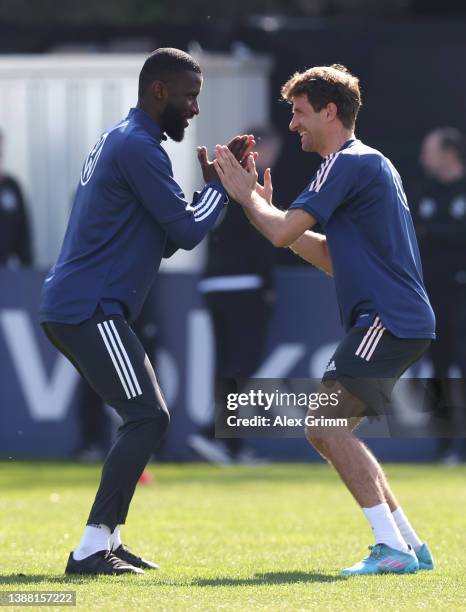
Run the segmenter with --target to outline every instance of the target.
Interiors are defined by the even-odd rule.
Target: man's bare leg
[[[334,437],[325,435],[316,439],[314,432],[308,431],[308,440],[324,458],[330,461],[351,493],[361,507],[369,507],[379,503],[386,502],[393,513],[400,505],[389,485],[382,467],[367,446],[352,433],[348,432]],[[362,418],[352,418],[351,431],[357,427]]]
[[[325,459],[331,463],[350,492],[363,510],[373,529],[376,542],[381,538],[385,538],[387,544],[405,551],[408,543],[416,550],[422,546],[422,542],[419,538],[409,522],[391,489],[382,467],[367,446],[352,433],[363,418],[350,416],[363,413],[364,404],[335,381],[333,391],[338,391],[340,398],[339,406],[348,419],[347,431],[337,430],[333,436],[329,430],[319,430],[310,426],[306,430],[307,439]],[[328,393],[328,382],[324,389]]]
[[[306,427],[306,436],[308,440],[325,459],[331,463],[348,489],[362,509],[373,529],[376,543],[384,543],[393,548],[407,552],[408,547],[392,515],[392,511],[398,509],[398,503],[390,488],[381,466],[374,456],[362,441],[355,436],[352,431],[363,418],[351,416],[363,413],[364,407],[363,403],[335,381],[331,390],[338,393],[340,398],[338,412],[338,417],[348,417],[348,429],[332,431],[324,428]],[[328,393],[328,383],[325,389]]]

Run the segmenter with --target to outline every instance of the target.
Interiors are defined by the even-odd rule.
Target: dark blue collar
[[[349,146],[353,143],[357,141],[357,138],[355,137],[351,137],[353,138],[348,139],[340,148],[339,150],[324,157],[323,159],[326,160],[331,156],[343,150]]]
[[[134,120],[142,126],[146,131],[160,142],[161,140],[165,140],[166,138],[162,133],[159,125],[143,110],[139,108],[131,108],[129,112],[128,117]]]
[[[351,145],[351,144],[357,140],[356,137],[351,137],[353,138],[348,139],[342,146],[339,150],[340,151],[346,148]]]

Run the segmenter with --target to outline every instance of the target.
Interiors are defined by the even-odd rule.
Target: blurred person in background
[[[25,202],[21,188],[17,180],[10,175],[4,173],[3,166],[3,156],[4,136],[0,130],[0,266],[18,263],[24,266],[32,266],[32,248],[29,222]]]
[[[208,235],[207,263],[199,288],[204,297],[212,322],[215,346],[215,405],[225,405],[227,393],[237,392],[237,385],[234,379],[248,379],[254,375],[263,360],[268,326],[274,300],[273,271],[276,261],[276,251],[270,243],[256,231],[242,211],[241,207],[231,202]],[[188,443],[193,450],[204,459],[215,463],[255,463],[261,460],[245,446],[242,438],[228,438],[221,440],[215,439],[215,422],[212,414],[212,421],[198,433],[189,436]],[[246,133],[254,135],[256,141],[257,167],[261,181],[267,169],[273,168],[279,156],[281,148],[281,138],[272,126],[253,126]]]
[[[438,454],[441,461],[446,464],[455,464],[461,462],[464,449],[464,439],[451,437],[452,432],[464,431],[464,421],[466,366],[466,146],[464,134],[454,127],[439,127],[426,134],[421,146],[420,163],[425,174],[424,178],[414,191],[411,204],[419,241],[425,281],[437,318],[437,341],[431,345],[430,356],[433,365],[434,395],[433,407],[436,415],[443,420],[445,427],[439,442]],[[458,367],[463,381],[459,384],[448,377],[452,366]]]

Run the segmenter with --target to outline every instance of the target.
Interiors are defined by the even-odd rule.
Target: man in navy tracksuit
[[[206,185],[189,204],[173,176],[170,159],[160,143],[166,135],[179,143],[190,120],[199,113],[198,98],[202,84],[202,74],[198,64],[191,56],[177,49],[158,49],[147,58],[139,77],[138,107],[131,109],[127,117],[101,136],[85,161],[64,241],[58,260],[45,279],[39,319],[48,338],[73,364],[105,402],[114,407],[124,421],[104,464],[101,481],[81,542],[69,557],[66,573],[92,574],[139,573],[158,566],[133,554],[120,541],[120,525],[124,524],[137,481],[169,424],[169,415],[152,367],[139,340],[129,325],[137,316],[157,273],[162,257],[169,257],[179,248],[190,250],[203,239],[228,200],[204,146],[197,149]],[[233,139],[228,146],[236,158],[243,160],[255,141],[245,136]]]

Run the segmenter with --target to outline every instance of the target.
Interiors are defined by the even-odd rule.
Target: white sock
[[[120,532],[120,525],[117,525],[113,532],[110,536],[110,550],[114,551],[115,550],[122,544]]]
[[[422,542],[417,535],[410,523],[403,510],[400,505],[392,514],[392,515],[405,541],[409,544],[416,550],[422,546]]]
[[[392,548],[406,552],[409,550],[408,546],[403,537],[394,519],[387,503],[383,503],[372,507],[362,509],[371,526],[374,533],[375,543],[378,544],[382,543],[387,545]]]
[[[73,553],[73,558],[78,561],[83,559],[101,550],[109,550],[110,529],[105,524],[99,524],[95,525],[87,525],[81,540],[78,546]]]

